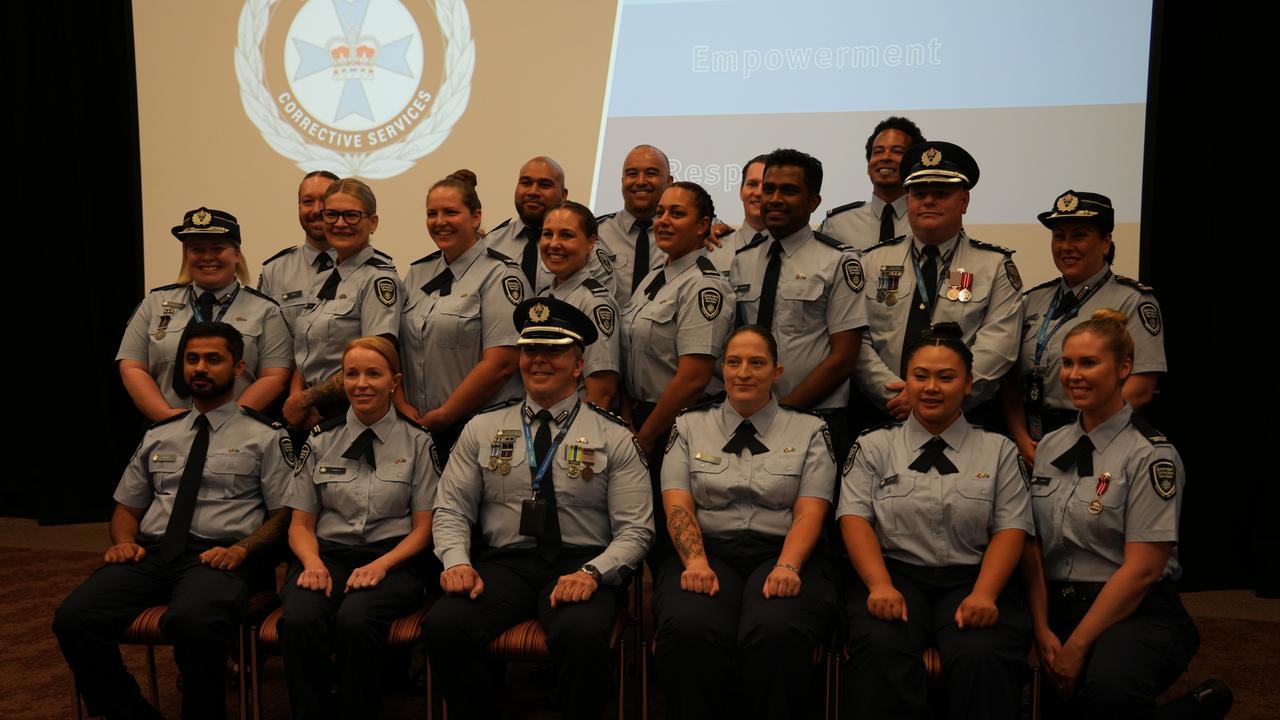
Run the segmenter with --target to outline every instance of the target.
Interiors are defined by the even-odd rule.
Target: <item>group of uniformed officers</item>
[[[742,172],[743,227],[722,226],[703,187],[673,180],[665,154],[645,144],[627,154],[621,174],[623,209],[601,217],[567,198],[563,168],[546,156],[521,166],[514,195],[516,216],[485,232],[475,174],[459,170],[427,191],[426,226],[437,249],[400,274],[371,243],[379,222],[374,192],[360,180],[310,172],[297,190],[304,242],[265,261],[257,289],[250,286],[237,218],[216,208],[192,209],[171,232],[183,244],[179,281],[148,293],[130,320],[117,357],[123,384],[151,425],[117,487],[106,564],[65,600],[53,627],[89,712],[111,718],[158,717],[120,660],[118,636],[146,606],[168,604],[160,623],[182,673],[183,717],[224,717],[224,667],[244,605],[285,536],[292,556],[283,589],[280,639],[294,717],[376,717],[381,699],[389,625],[431,602],[422,630],[436,684],[457,717],[497,717],[500,691],[484,649],[508,627],[535,617],[546,632],[559,708],[566,717],[600,717],[611,693],[610,630],[647,561],[653,578],[655,670],[671,717],[806,717],[813,713],[814,663],[832,644],[847,657],[840,706],[846,717],[923,717],[943,706],[956,718],[1017,717],[1032,647],[1048,684],[1042,709],[1056,717],[1147,717],[1195,653],[1199,638],[1173,587],[1184,472],[1177,451],[1140,415],[1165,367],[1160,310],[1150,288],[1112,272],[1114,209],[1106,195],[1066,190],[1041,214],[1060,275],[1026,291],[1010,250],[969,237],[962,223],[980,167],[960,145],[926,140],[911,120],[892,116],[876,126],[865,145],[872,199],[834,208],[814,231],[824,171],[818,159],[789,148],[752,158]],[[1158,710],[1167,715],[1220,717],[1231,703],[1228,688],[1213,680]],[[946,684],[930,699],[922,651],[937,647]]]

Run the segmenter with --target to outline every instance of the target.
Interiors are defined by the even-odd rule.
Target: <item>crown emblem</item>
[[[191,221],[193,225],[202,227],[207,226],[212,222],[212,215],[206,210],[202,208],[194,213],[191,218]]]
[[[377,41],[367,36],[350,43],[342,39],[333,39],[328,48],[332,63],[332,72],[335,80],[360,79],[372,78],[374,71],[374,61],[378,51]]]
[[[938,165],[942,159],[942,152],[935,147],[927,150],[922,154],[921,164],[927,167],[933,167]]]
[[[1078,197],[1069,192],[1057,198],[1056,207],[1059,212],[1072,212],[1078,207],[1079,201]]]
[[[541,303],[536,303],[529,309],[529,316],[532,321],[537,322],[545,322],[550,316],[550,311],[548,307]]]

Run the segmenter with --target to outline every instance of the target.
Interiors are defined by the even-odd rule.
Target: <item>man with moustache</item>
[[[225,718],[225,671],[229,650],[247,602],[254,560],[284,536],[290,516],[282,501],[295,457],[283,426],[232,402],[234,383],[243,369],[243,340],[236,328],[221,322],[203,322],[190,326],[178,354],[194,409],[155,424],[145,435],[117,486],[109,532],[113,544],[104,555],[105,565],[68,596],[54,616],[53,629],[90,715],[111,718],[162,718],[145,700],[120,657],[118,637],[145,608],[166,603],[169,607],[159,621],[162,634],[173,642],[175,658],[182,676],[183,718]]]
[[[663,193],[672,181],[669,160],[663,151],[651,145],[638,145],[625,157],[621,180],[621,187],[624,207],[621,211],[599,216],[599,241],[595,253],[599,262],[613,275],[612,284],[608,284],[619,306],[625,306],[641,281],[665,257],[653,239],[651,230],[653,216]]]
[[[906,189],[903,185],[900,165],[903,154],[912,146],[925,140],[919,128],[907,117],[890,116],[877,124],[866,142],[867,173],[873,185],[873,196],[869,202],[858,201],[830,209],[819,231],[861,251],[876,243],[898,237],[908,232]]]

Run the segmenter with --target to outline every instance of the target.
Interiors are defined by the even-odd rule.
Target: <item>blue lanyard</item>
[[[1076,306],[1071,310],[1049,331],[1049,324],[1062,296],[1061,292],[1057,293],[1046,312],[1037,336],[1034,360],[1034,367],[1039,368],[1045,351],[1052,336],[1069,321],[1077,317],[1080,308],[1109,280],[1112,274],[1108,271],[1088,292],[1084,297],[1079,299]]]
[[[215,306],[222,305],[215,310],[216,321],[222,321],[238,293],[240,287],[238,283],[236,288],[224,303],[218,303],[215,296]],[[194,291],[194,284],[189,286],[189,293],[192,310],[193,321],[197,323],[204,321],[200,313],[197,297]]]
[[[530,424],[527,420],[527,413],[523,411],[528,406],[522,405],[521,415],[529,467],[532,475],[532,488],[535,495],[539,492],[541,484],[560,445],[577,415],[581,405],[579,401],[574,406],[552,443],[540,466],[537,464],[532,436],[530,429]]]
[[[928,309],[931,318],[936,300],[936,292],[933,298],[927,297],[923,279],[923,272],[916,256],[915,248],[913,246],[908,248],[908,254],[911,258],[916,275],[916,290],[922,302]],[[939,273],[939,277],[949,274],[949,267],[955,256],[954,248],[951,256],[946,259]],[[938,278],[934,278],[936,283]]]

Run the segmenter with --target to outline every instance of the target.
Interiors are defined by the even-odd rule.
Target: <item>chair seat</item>
[[[942,661],[940,654],[937,648],[933,647],[925,648],[923,655],[923,661],[925,665],[927,678],[932,681],[940,680],[943,674]]]
[[[542,659],[549,656],[546,633],[538,620],[530,619],[509,628],[488,644],[488,652],[499,658],[516,661],[526,661]],[[628,616],[624,608],[615,616],[610,635],[610,649],[616,647],[627,625]]]
[[[124,632],[119,642],[123,644],[140,645],[166,645],[170,644],[162,635],[160,629],[160,619],[168,609],[168,604],[150,607],[142,611]],[[249,598],[246,622],[251,622],[267,609],[278,603],[278,598],[275,592],[257,592]]]
[[[409,645],[417,642],[421,637],[421,624],[428,610],[423,608],[393,622],[389,630],[388,644],[392,646]],[[271,612],[262,622],[259,627],[258,636],[259,643],[265,646],[275,648],[279,646],[279,625],[285,610],[281,607]]]

